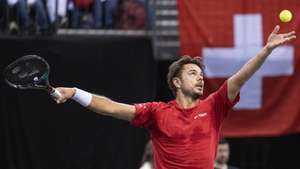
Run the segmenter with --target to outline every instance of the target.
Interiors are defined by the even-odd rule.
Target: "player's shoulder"
[[[155,102],[151,102],[152,106],[157,110],[164,110],[174,107],[174,105],[173,101],[166,102],[162,101],[159,101]]]
[[[156,107],[161,108],[163,108],[169,105],[168,104],[167,102],[160,101],[156,101],[151,103]]]

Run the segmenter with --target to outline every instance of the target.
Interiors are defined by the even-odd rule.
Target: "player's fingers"
[[[289,37],[288,37],[284,39],[284,42],[283,40],[281,44],[284,44],[289,42],[296,38],[296,36],[294,35]]]
[[[278,25],[276,25],[272,32],[272,34],[277,34],[280,28],[280,26]]]
[[[57,104],[61,104],[66,102],[68,100],[66,99],[57,99],[59,100],[55,100]]]
[[[57,104],[61,103],[61,100],[58,98],[51,96],[51,97]]]
[[[66,102],[66,99],[59,101],[58,105],[59,104]]]
[[[61,93],[63,93],[63,88],[62,87],[58,87],[54,89]]]
[[[291,31],[291,32],[283,34],[282,34],[284,38],[292,36],[296,34],[296,32],[295,31]]]
[[[288,36],[288,41],[292,41],[290,40],[296,39],[296,35],[294,35],[289,37]]]
[[[58,104],[61,103],[64,98],[64,97],[60,95],[61,96],[53,95],[55,94],[50,94],[51,98]]]

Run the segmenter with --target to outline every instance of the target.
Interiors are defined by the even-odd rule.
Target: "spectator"
[[[230,167],[227,163],[229,159],[230,153],[230,148],[229,144],[226,139],[221,139],[219,142],[217,150],[216,158],[215,163],[215,169],[238,169],[238,168],[231,166]]]
[[[96,28],[106,28],[110,29],[114,27],[114,20],[119,1],[117,0],[96,0],[96,4],[95,17],[95,24]]]
[[[9,32],[13,32],[15,33],[20,30],[19,29],[23,32],[27,31],[29,28],[30,23],[29,14],[27,7],[26,1],[24,0],[8,0],[7,2],[8,6],[9,24]]]
[[[142,4],[135,0],[123,0],[120,6],[119,15],[119,19],[118,28],[127,30],[131,29],[134,30],[141,29],[145,29],[146,27],[145,20],[146,22],[146,14],[144,6]]]
[[[44,0],[27,0],[27,2],[30,8],[34,10],[35,14],[35,18],[38,28],[38,32],[42,34],[44,34],[48,33],[49,24],[48,23],[47,15],[46,11],[46,7],[43,1]]]
[[[82,23],[82,19],[81,19],[84,15],[85,12],[85,18],[87,18],[89,15],[86,13],[91,12],[93,13],[92,19],[86,19],[87,20],[91,20],[89,21],[91,25],[87,27],[102,28],[113,28],[114,20],[114,15],[115,15],[118,4],[118,0],[74,0],[74,9],[72,19],[72,28],[77,28],[84,27]]]
[[[143,157],[143,161],[140,169],[154,169],[154,163],[153,156],[152,147],[152,143],[150,140],[146,145]]]
[[[30,24],[31,26],[30,13],[30,9],[32,9],[35,15],[34,14],[34,19],[36,22],[38,27],[37,28],[40,33],[43,34],[47,33],[48,27],[48,22],[45,7],[43,0],[8,0],[9,9],[10,13],[10,16],[15,16],[15,20],[11,20],[10,23],[10,29],[13,29],[11,28],[15,21],[18,21],[18,23],[22,33],[27,34],[29,30]]]
[[[50,23],[51,29],[55,29],[52,31],[55,31],[56,23],[58,23],[58,26],[65,24],[66,24],[67,20],[66,16],[67,4],[67,0],[47,0],[47,6]],[[56,7],[57,5],[57,9]]]
[[[74,5],[70,5],[74,8],[72,10],[71,8],[72,14],[72,18],[71,27],[74,28],[80,28],[82,25],[82,18],[84,15],[84,14],[88,13],[91,7],[95,4],[95,0],[74,0],[69,2]],[[91,22],[93,22],[92,20]]]

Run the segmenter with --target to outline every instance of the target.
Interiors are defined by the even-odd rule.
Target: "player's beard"
[[[202,91],[201,95],[199,92],[195,92],[194,89],[192,90],[184,90],[182,91],[184,95],[193,99],[194,100],[200,99],[198,98],[201,97],[201,96],[203,92],[203,88]]]

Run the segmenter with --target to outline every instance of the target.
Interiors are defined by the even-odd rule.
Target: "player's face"
[[[216,162],[220,164],[224,164],[227,163],[228,159],[229,161],[229,144],[219,144],[217,149]]]
[[[199,66],[195,64],[187,64],[183,66],[183,67],[180,80],[181,82],[181,86],[180,88],[185,95],[191,95],[191,96],[196,98],[202,95],[203,94],[204,86],[203,73]]]

